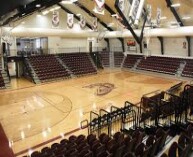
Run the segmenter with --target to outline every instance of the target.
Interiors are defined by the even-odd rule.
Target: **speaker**
[[[4,55],[6,52],[6,43],[4,41],[2,44],[2,51]]]

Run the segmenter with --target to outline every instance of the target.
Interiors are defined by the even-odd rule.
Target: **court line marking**
[[[49,143],[50,143],[62,138],[62,136],[58,136],[56,137],[55,137],[44,142],[38,144],[30,148],[26,149],[14,154],[16,156],[14,157],[27,153],[31,148],[33,150],[48,144]],[[72,134],[81,130],[84,130],[85,128],[84,129],[78,128],[75,129],[70,131],[66,133],[65,132],[65,136],[71,135]]]

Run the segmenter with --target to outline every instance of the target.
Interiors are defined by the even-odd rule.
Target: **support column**
[[[110,43],[108,38],[103,39],[107,42],[107,48],[109,52],[110,50]]]
[[[124,41],[124,39],[122,38],[117,38],[120,40],[122,47],[123,52],[125,52]]]
[[[191,55],[191,37],[186,37],[186,38],[188,45],[188,57],[192,56]]]
[[[160,41],[161,49],[161,54],[164,55],[164,41],[163,37],[158,37],[159,41]]]

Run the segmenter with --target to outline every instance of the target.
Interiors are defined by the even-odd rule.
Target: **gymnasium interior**
[[[54,0],[7,0],[0,3],[0,157],[193,157],[193,0]]]

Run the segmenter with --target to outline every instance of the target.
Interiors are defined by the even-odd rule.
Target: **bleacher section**
[[[154,56],[150,56],[148,57],[144,57],[141,61],[137,67],[137,69],[147,70],[148,71],[152,71],[156,72],[169,74],[174,75],[177,71],[180,65],[180,60],[179,58],[163,57]]]
[[[28,58],[31,65],[32,65],[33,69],[41,82],[43,82],[57,79],[61,78],[65,78],[70,76],[67,71],[59,62],[56,58],[55,55],[42,55],[38,56],[32,56]]]
[[[5,85],[3,77],[1,72],[2,72],[0,69],[0,89],[3,88],[5,88]]]
[[[113,66],[117,67],[121,67],[122,61],[123,63],[124,54],[121,52],[114,52],[114,63],[115,65]]]
[[[185,60],[186,64],[183,70],[182,75],[182,76],[189,77],[193,77],[193,60],[187,60],[189,59]]]
[[[144,56],[138,55],[134,55],[128,54],[124,62],[123,67],[126,68],[133,68],[137,61],[137,60],[142,58]]]
[[[79,76],[89,74],[96,74],[97,72],[97,71],[92,62],[92,60],[89,54],[87,53],[64,53],[66,54],[61,54],[59,55],[61,59],[68,68],[75,76]]]
[[[109,52],[105,51],[106,52],[102,52],[100,53],[101,57],[102,65],[105,67],[109,67],[110,65],[110,56]]]

